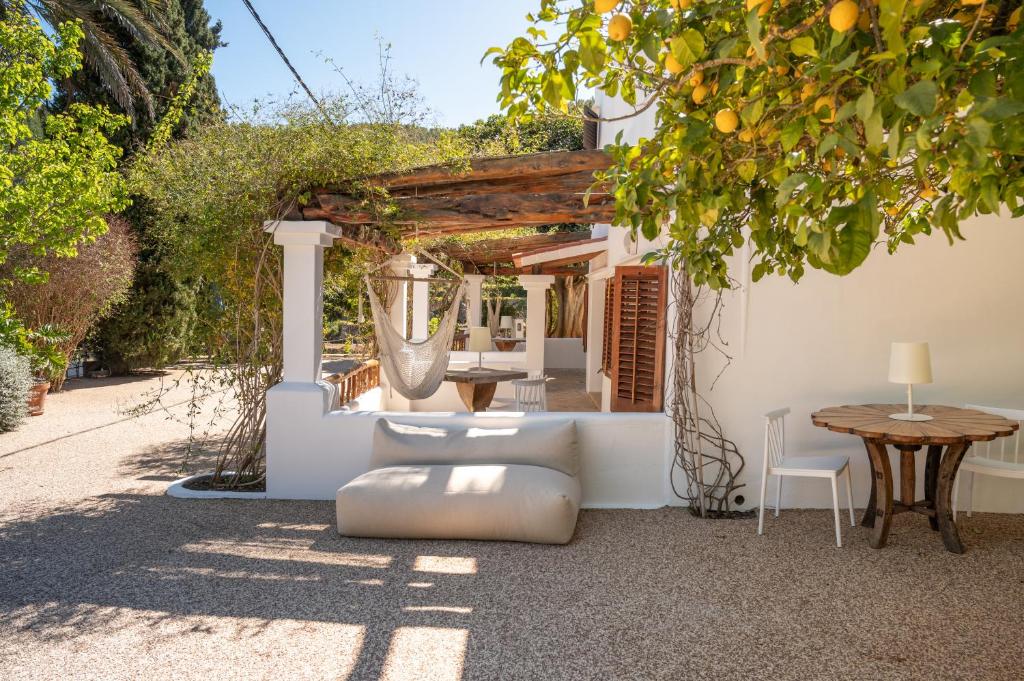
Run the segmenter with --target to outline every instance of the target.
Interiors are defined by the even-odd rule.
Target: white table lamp
[[[914,413],[912,388],[914,384],[927,384],[932,382],[932,376],[929,347],[927,342],[893,342],[891,346],[890,363],[888,380],[892,383],[907,384],[907,412],[903,413],[891,414],[889,418],[907,421],[927,421],[932,419],[930,415]]]
[[[469,328],[469,335],[467,349],[469,352],[478,352],[478,368],[482,368],[482,353],[490,351],[492,342],[490,328],[481,326],[474,326]]]
[[[513,319],[511,316],[501,316],[500,319],[499,328],[503,331],[508,332],[504,335],[510,336],[513,328],[514,328]]]

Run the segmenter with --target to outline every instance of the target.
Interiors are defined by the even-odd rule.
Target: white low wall
[[[425,413],[326,411],[317,407],[323,403],[322,388],[316,384],[293,384],[281,383],[268,391],[267,477],[269,498],[333,500],[338,488],[369,469],[372,432],[377,418],[386,417],[404,423],[430,425],[443,420],[446,425],[510,428],[527,421],[535,422],[574,419],[577,425],[581,457],[583,501],[585,507],[641,508],[662,506],[669,502],[670,491],[667,487],[669,460],[669,420],[662,414],[538,413],[532,414],[500,413]]]
[[[582,370],[586,368],[586,359],[581,338],[545,338],[545,344],[544,367],[551,369],[571,369]]]

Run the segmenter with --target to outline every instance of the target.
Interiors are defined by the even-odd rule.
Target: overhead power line
[[[297,82],[303,89],[309,98],[318,109],[327,121],[333,125],[334,123],[324,107],[304,81],[298,72],[292,64],[252,4],[250,0],[242,0],[245,5],[259,26],[292,74]]]

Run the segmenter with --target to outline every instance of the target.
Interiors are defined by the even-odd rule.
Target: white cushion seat
[[[563,544],[571,540],[581,499],[580,483],[576,478],[546,467],[519,464],[439,465],[424,466],[395,466],[375,469],[357,478],[339,490],[337,496],[337,519],[339,531],[344,535],[394,538],[497,540]]]
[[[569,542],[573,534],[582,497],[575,421],[569,420],[534,422],[523,421],[514,427],[413,426],[379,419],[375,426],[370,471],[352,480],[336,492],[337,527],[341,534],[362,537],[500,540],[560,544]]]

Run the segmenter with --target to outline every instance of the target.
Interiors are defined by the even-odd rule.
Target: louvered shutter
[[[611,411],[657,412],[663,409],[664,355],[667,292],[667,271],[665,267],[621,266],[616,268],[613,313],[611,372]]]
[[[611,378],[613,333],[615,312],[614,300],[615,294],[615,278],[612,277],[605,280],[604,315],[603,322],[602,347],[601,372]]]

